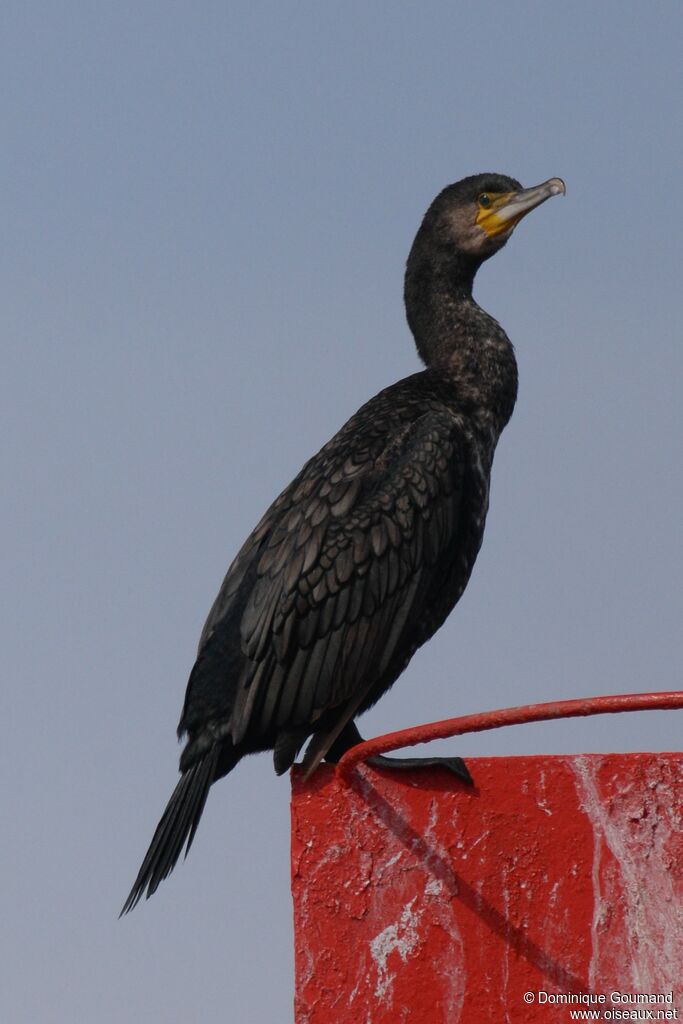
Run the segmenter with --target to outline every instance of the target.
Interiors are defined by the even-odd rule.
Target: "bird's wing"
[[[217,627],[231,613],[239,590],[254,559],[272,527],[273,521],[287,502],[288,492],[284,491],[269,508],[245,542],[229,567],[203,627],[198,646],[198,655],[200,655]]]
[[[320,715],[336,707],[352,716],[381,676],[409,629],[417,636],[423,594],[450,556],[458,527],[464,461],[463,440],[458,421],[444,409],[431,409],[380,440],[370,421],[366,435],[355,426],[351,450],[342,432],[307,465],[290,489],[289,498],[259,553],[255,581],[241,618],[241,643],[245,661],[229,723],[234,744],[247,736],[266,736],[310,724],[312,732]],[[406,652],[406,661],[418,644]]]

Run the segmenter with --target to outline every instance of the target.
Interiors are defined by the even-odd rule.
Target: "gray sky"
[[[541,700],[680,687],[682,596],[681,506],[680,99],[680,2],[473,3],[84,2],[5,0],[1,20],[3,435],[4,678],[1,1019],[14,1024],[139,1021],[268,1024],[291,1019],[292,961],[287,778],[276,779],[268,755],[250,759],[212,790],[192,854],[150,901],[121,923],[115,919],[176,777],[175,729],[199,631],[229,560],[275,494],[364,400],[419,367],[401,307],[403,263],[422,214],[438,190],[468,173],[500,170],[529,185],[560,174],[569,192],[528,217],[505,250],[481,270],[474,294],[505,326],[517,349],[521,381],[518,407],[497,451],[487,535],[469,590],[449,622],[361,726],[365,736],[466,712]],[[680,745],[680,713],[653,713],[518,728],[440,745],[465,754],[674,749]]]

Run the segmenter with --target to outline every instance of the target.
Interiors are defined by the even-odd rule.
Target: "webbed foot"
[[[381,755],[376,755],[367,759],[366,763],[375,767],[391,770],[410,770],[435,767],[441,767],[445,769],[469,786],[473,786],[474,782],[463,760],[459,757],[397,757]],[[328,763],[337,763],[345,752],[363,741],[355,722],[349,722],[326,754],[325,759]]]
[[[436,767],[442,767],[468,785],[473,787],[474,781],[463,759],[459,757],[392,757],[381,755],[376,755],[367,759],[366,763],[375,767],[391,770],[411,770]]]

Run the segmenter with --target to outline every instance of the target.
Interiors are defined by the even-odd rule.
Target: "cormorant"
[[[388,387],[364,405],[307,464],[270,507],[231,564],[203,629],[177,732],[188,739],[180,759],[180,776],[122,912],[131,910],[146,891],[148,898],[175,866],[184,845],[189,851],[212,783],[229,773],[245,754],[273,748],[275,772],[284,774],[310,736],[302,765],[309,775],[323,759],[334,762],[361,738],[354,721],[393,684],[418,648],[440,627],[464,591],[481,544],[489,497],[490,470],[496,444],[513,411],[517,390],[517,370],[513,348],[502,327],[476,304],[471,291],[478,267],[504,245],[523,215],[566,188],[558,177],[526,191],[515,179],[497,174],[479,174],[446,187],[428,208],[409,254],[404,280],[407,320],[425,369]],[[380,758],[373,762],[387,767],[442,763],[465,781],[472,781],[461,758]]]

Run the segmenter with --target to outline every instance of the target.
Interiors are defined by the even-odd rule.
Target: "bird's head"
[[[506,243],[519,221],[528,213],[554,195],[566,193],[564,182],[559,178],[553,178],[533,188],[525,189],[514,178],[490,173],[468,177],[447,187],[435,198],[424,217],[411,248],[406,267],[404,290],[407,319],[421,356],[428,365],[443,357],[444,347],[460,322],[479,266]]]
[[[468,177],[444,189],[435,199],[428,210],[416,240],[429,245],[432,249],[461,254],[477,266],[497,251],[506,243],[515,227],[524,216],[551,197],[566,192],[564,181],[555,177],[535,187],[524,189],[518,181],[505,175],[486,173]]]

